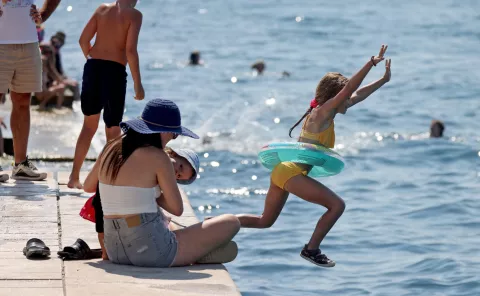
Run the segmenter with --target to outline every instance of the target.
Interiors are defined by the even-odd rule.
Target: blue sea
[[[141,71],[147,99],[140,102],[133,100],[133,82],[129,76],[125,118],[137,117],[148,100],[159,97],[174,100],[181,108],[183,124],[201,135],[202,140],[178,139],[171,146],[192,148],[201,155],[201,172],[198,181],[186,189],[199,218],[226,213],[262,213],[266,191],[269,185],[269,171],[259,163],[257,155],[261,147],[269,142],[294,141],[288,137],[288,129],[306,110],[320,78],[328,71],[338,71],[349,77],[376,53],[382,43],[388,44],[387,57],[392,59],[392,80],[362,103],[336,118],[336,151],[346,159],[346,169],[338,176],[318,179],[347,201],[346,211],[321,244],[322,251],[338,263],[331,269],[320,268],[302,259],[299,254],[325,209],[292,195],[274,226],[265,230],[242,229],[235,238],[239,246],[239,255],[235,261],[226,265],[242,295],[456,295],[480,296],[480,2],[475,0],[371,1],[321,1],[307,0],[219,1],[142,0],[137,7],[144,15],[139,44]],[[67,34],[66,45],[62,50],[64,67],[70,77],[81,80],[84,58],[77,42],[82,29],[100,1],[65,0],[46,24],[47,37],[62,29]],[[432,119],[442,120],[446,126],[445,137],[431,140],[427,133]],[[187,67],[189,52],[199,50],[204,61],[204,67]],[[249,65],[262,58],[266,64],[266,74],[256,77]],[[381,77],[385,71],[383,62],[372,70],[363,83],[368,83]],[[81,122],[80,112],[79,120],[67,123],[75,132],[70,141],[73,147]],[[281,77],[282,71],[291,72],[290,78]],[[30,147],[36,151],[50,148]]]

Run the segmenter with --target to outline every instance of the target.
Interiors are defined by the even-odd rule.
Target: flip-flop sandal
[[[91,249],[86,242],[81,239],[77,239],[73,245],[64,247],[62,251],[57,252],[58,256],[65,260],[82,260],[91,259],[102,258],[102,249]]]
[[[43,241],[37,238],[33,238],[29,240],[28,240],[26,245],[27,246],[23,248],[23,254],[28,258],[44,258],[50,256],[50,250],[45,244]]]

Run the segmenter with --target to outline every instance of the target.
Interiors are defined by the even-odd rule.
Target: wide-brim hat
[[[173,101],[162,99],[155,99],[148,102],[143,111],[141,116],[135,119],[125,121],[120,123],[120,127],[125,133],[130,129],[142,134],[147,134],[164,133],[168,132],[190,137],[195,139],[199,139],[199,136],[187,128],[181,125],[181,116],[179,108]]]

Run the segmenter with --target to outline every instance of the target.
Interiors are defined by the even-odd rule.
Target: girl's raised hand
[[[391,59],[387,59],[385,63],[385,72],[383,78],[383,79],[385,82],[389,82],[391,77]]]
[[[379,63],[380,61],[384,60],[384,55],[388,47],[388,45],[383,45],[383,43],[380,49],[379,53],[376,57],[372,57],[372,59],[371,59],[374,64],[375,65]]]

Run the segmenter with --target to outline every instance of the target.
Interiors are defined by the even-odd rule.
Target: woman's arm
[[[156,157],[159,162],[158,166],[159,168],[157,171],[157,177],[158,183],[163,192],[163,193],[157,200],[157,204],[162,208],[172,214],[177,216],[181,216],[183,212],[183,203],[182,199],[176,180],[175,175],[171,161],[166,153],[163,150],[160,155]]]
[[[367,85],[363,87],[362,87],[355,92],[354,92],[349,101],[349,103],[348,108],[349,108],[364,100],[374,92],[384,85],[385,84],[390,81],[391,76],[391,72],[390,68],[391,64],[391,59],[387,59],[385,62],[385,72],[384,76],[380,79]]]
[[[372,67],[374,66],[384,59],[383,55],[386,51],[389,45],[382,45],[379,53],[377,57],[372,57],[372,59],[365,64],[358,72],[351,77],[349,81],[346,85],[334,98],[329,100],[322,105],[319,109],[320,116],[325,122],[331,120],[337,113],[338,108],[347,101],[358,88]]]
[[[100,156],[99,156],[92,169],[85,180],[83,187],[84,191],[88,193],[95,193],[96,191],[97,185],[99,181],[98,174],[99,176],[100,160]]]

